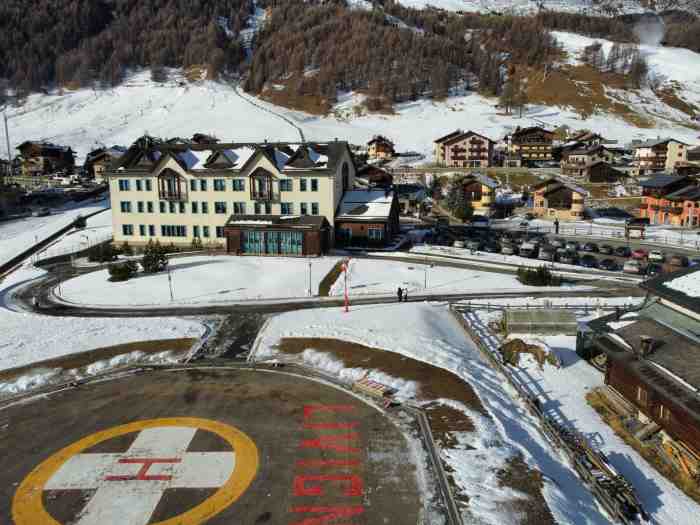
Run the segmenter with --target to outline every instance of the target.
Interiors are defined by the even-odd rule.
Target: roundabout
[[[0,521],[24,525],[63,524],[184,525],[198,523],[320,523],[351,520],[355,524],[388,523],[417,523],[422,510],[415,459],[404,433],[381,411],[339,388],[295,375],[272,371],[179,369],[153,371],[85,384],[4,409],[0,414],[9,424],[0,434],[0,445],[9,454],[3,454],[0,497]]]

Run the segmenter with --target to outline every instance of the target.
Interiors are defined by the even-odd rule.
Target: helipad
[[[413,524],[418,521],[421,505],[413,459],[403,433],[382,413],[341,389],[284,372],[212,370],[158,371],[85,385],[0,411],[0,430],[0,523],[33,524],[124,525],[218,523],[262,524],[379,523]]]

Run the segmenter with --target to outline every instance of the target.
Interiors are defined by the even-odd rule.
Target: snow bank
[[[74,318],[43,316],[28,312],[12,310],[11,295],[22,285],[43,275],[45,271],[26,266],[9,275],[0,284],[0,324],[3,336],[0,340],[0,369],[19,367],[35,362],[93,349],[141,341],[180,338],[199,338],[204,332],[204,326],[197,321],[174,318]]]

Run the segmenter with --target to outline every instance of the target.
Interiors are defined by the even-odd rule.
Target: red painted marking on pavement
[[[364,510],[363,506],[335,506],[331,507],[313,506],[301,506],[292,508],[292,512],[298,514],[324,514],[321,516],[309,517],[290,525],[322,525],[331,521],[335,523],[339,519],[363,514]],[[354,525],[351,523],[346,523],[342,524],[338,523],[338,525]]]
[[[338,443],[340,441],[349,441],[358,439],[358,433],[347,433],[349,434],[329,435],[323,435],[316,439],[301,440],[300,448],[313,448],[333,450],[339,452],[360,453],[359,449]]]
[[[363,490],[363,481],[359,476],[353,475],[310,475],[312,476],[297,475],[294,479],[294,496],[325,496],[323,488],[320,483],[310,486],[307,485],[308,482],[343,482],[347,484],[342,494],[347,497],[355,497],[362,496]]]
[[[312,460],[297,460],[297,466],[301,468],[322,467],[345,467],[356,466],[360,464],[359,460],[331,460],[316,459]]]
[[[359,422],[347,422],[343,423],[304,423],[303,427],[306,429],[321,429],[330,430],[351,429],[357,427],[359,424]]]
[[[136,475],[113,475],[104,477],[106,481],[129,481],[133,480],[146,481],[170,481],[173,477],[169,475],[148,475],[147,472],[153,464],[171,464],[180,463],[182,459],[174,458],[154,458],[150,459],[132,458],[122,458],[117,462],[121,464],[140,464],[142,465]]]

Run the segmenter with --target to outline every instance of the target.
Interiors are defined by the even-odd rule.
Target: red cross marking
[[[149,459],[143,458],[120,458],[117,463],[124,464],[140,464],[142,465],[136,475],[112,475],[104,477],[106,481],[129,481],[133,480],[146,481],[169,481],[173,478],[171,475],[148,475],[147,473],[151,466],[155,464],[171,464],[180,463],[182,459],[174,458],[155,458]]]

